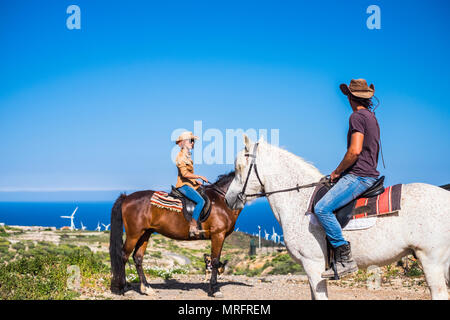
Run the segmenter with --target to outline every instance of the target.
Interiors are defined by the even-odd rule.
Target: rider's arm
[[[355,163],[359,156],[362,150],[364,138],[364,134],[360,132],[356,131],[351,136],[351,143],[343,159],[339,165],[334,172],[335,174],[339,175],[353,164]]]
[[[183,175],[183,171],[181,171],[182,176],[189,179],[200,179],[201,177],[201,176],[194,174],[191,173],[186,171]]]
[[[188,170],[186,165],[183,159],[177,159],[177,163],[176,164],[179,169],[180,169],[180,173],[184,178],[191,179],[201,179],[205,181],[207,181],[207,179],[202,176],[192,173]]]

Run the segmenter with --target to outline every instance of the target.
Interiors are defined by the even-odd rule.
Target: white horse
[[[403,184],[401,200],[401,209],[398,215],[377,218],[375,226],[365,230],[344,231],[344,238],[351,242],[353,257],[360,268],[386,265],[397,261],[402,257],[413,252],[421,262],[432,299],[448,299],[448,293],[450,265],[450,193],[442,188],[422,183]],[[244,134],[245,149],[238,154],[235,163],[235,177],[226,194],[226,201],[230,208],[243,208],[246,199],[239,196],[248,177],[245,194],[274,191],[312,183],[319,181],[323,176],[315,167],[301,158],[287,151],[271,145],[261,139],[256,145]],[[267,197],[275,217],[283,229],[284,239],[288,252],[295,261],[302,264],[308,278],[313,299],[328,299],[326,280],[320,277],[325,268],[326,260],[326,242],[325,233],[322,227],[310,221],[312,215],[305,215],[314,187],[271,194]],[[253,160],[258,170],[249,170]]]

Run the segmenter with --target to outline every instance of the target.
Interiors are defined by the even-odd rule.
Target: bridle
[[[257,142],[254,146],[252,154],[248,153],[249,152],[245,153],[245,156],[253,158],[249,168],[248,172],[242,191],[238,193],[237,198],[245,204],[247,197],[261,197],[268,196],[275,193],[294,191],[295,190],[299,192],[300,189],[314,187],[325,184],[331,184],[330,180],[330,176],[326,176],[320,179],[319,182],[309,184],[301,185],[299,187],[298,183],[295,187],[273,191],[266,192],[263,184],[258,173],[256,161],[256,153],[259,143]],[[259,193],[251,194],[246,194],[245,192],[251,172],[252,172],[253,167],[257,178],[261,186],[263,191]]]
[[[257,141],[254,146],[252,154],[246,153],[245,152],[245,156],[253,158],[252,159],[252,161],[250,165],[246,179],[241,192],[237,195],[238,199],[244,203],[246,202],[246,197],[249,196],[263,197],[265,195],[264,186],[259,176],[256,163],[256,154],[257,148],[259,143]],[[258,194],[245,194],[245,192],[251,172],[254,167],[254,169],[255,173],[259,182],[262,187],[263,192]]]

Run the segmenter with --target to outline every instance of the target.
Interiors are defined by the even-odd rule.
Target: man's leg
[[[332,246],[335,248],[348,243],[344,238],[342,233],[342,229],[333,212],[335,210],[345,205],[354,199],[353,194],[359,183],[356,176],[352,175],[345,175],[328,191],[314,207],[314,211],[324,230]]]
[[[349,174],[341,178],[316,205],[314,209],[317,217],[322,225],[330,242],[334,249],[336,258],[338,261],[338,274],[342,275],[356,271],[357,267],[351,256],[350,244],[343,238],[342,229],[333,212],[351,201],[371,186],[375,180],[374,178],[364,178]],[[334,276],[333,270],[329,269],[322,274],[322,277],[330,278]]]

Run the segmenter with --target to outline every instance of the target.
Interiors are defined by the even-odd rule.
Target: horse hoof
[[[149,286],[141,285],[140,289],[141,293],[141,294],[146,295],[153,295],[155,293],[153,289]]]

